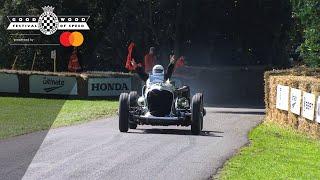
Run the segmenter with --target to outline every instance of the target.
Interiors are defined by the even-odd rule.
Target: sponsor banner
[[[278,85],[277,88],[276,106],[277,109],[284,110],[288,111],[289,107],[289,87],[287,86]]]
[[[0,92],[11,93],[19,93],[19,83],[18,76],[15,74],[0,73]]]
[[[316,120],[319,124],[320,122],[320,96],[319,96],[317,101],[317,105],[316,116]]]
[[[302,116],[305,118],[313,121],[314,119],[315,102],[315,95],[310,93],[304,92],[303,95],[303,103]]]
[[[291,112],[295,114],[300,115],[301,111],[301,99],[302,91],[298,89],[292,88],[291,87],[290,100],[290,108]]]
[[[31,75],[29,78],[30,93],[43,94],[67,95],[77,95],[77,81],[75,77],[66,77],[56,76],[36,75]]]
[[[88,96],[119,96],[121,93],[126,92],[130,92],[131,90],[131,78],[89,78],[88,83]]]

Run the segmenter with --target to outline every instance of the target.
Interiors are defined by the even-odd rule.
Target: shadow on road
[[[222,111],[216,110],[218,111],[212,111],[212,113],[216,113],[229,114],[244,115],[265,115],[265,112],[257,111],[228,111],[220,110]]]
[[[205,103],[205,107],[214,108],[231,108],[242,109],[240,108],[245,109],[265,109],[265,105],[257,104],[253,103],[249,104],[251,103],[246,104],[237,102],[233,102],[230,104],[226,104],[222,103],[218,104],[218,103],[215,104]]]
[[[138,128],[139,131],[130,132],[128,133],[143,134],[160,134],[177,135],[192,135],[190,130],[172,129],[140,129]],[[219,134],[223,134],[225,132],[215,131],[202,131],[200,135],[196,135],[199,136],[217,137],[223,137],[223,136]]]
[[[50,128],[57,118],[57,117],[64,105],[66,100],[62,99],[46,99],[46,100],[38,98],[11,98],[1,97],[2,104],[0,110],[1,117],[0,118],[0,132],[2,139],[0,139],[0,180],[11,179],[22,179],[25,173],[44,140]],[[34,133],[29,133],[33,131],[38,131]],[[44,129],[44,131],[40,131],[40,130]]]

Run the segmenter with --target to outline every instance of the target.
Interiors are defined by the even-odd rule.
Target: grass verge
[[[51,99],[22,98],[10,97],[0,97],[0,139],[2,139],[41,130],[45,130],[52,128],[77,124],[96,119],[110,116],[115,114],[118,106],[118,101],[96,100],[73,100]]]
[[[268,123],[264,123],[253,130],[249,135],[251,142],[249,146],[245,147],[234,157],[228,161],[220,173],[219,179],[296,179],[318,179],[320,176],[320,141],[318,140],[312,139],[303,134],[299,133],[292,129],[280,127],[279,125]]]

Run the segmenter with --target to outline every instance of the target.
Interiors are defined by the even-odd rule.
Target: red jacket
[[[154,66],[156,62],[156,57],[155,55],[147,54],[146,56],[145,54],[144,60],[144,64],[145,72],[147,72],[147,73],[152,71],[152,69]]]

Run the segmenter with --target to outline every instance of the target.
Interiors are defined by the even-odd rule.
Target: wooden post
[[[16,70],[16,64],[18,57],[19,56],[15,56],[15,58],[14,62],[12,66],[12,70]]]
[[[54,59],[54,72],[57,72],[56,67],[56,56]]]
[[[37,50],[34,54],[33,61],[31,69],[32,72],[34,70],[34,66],[37,52]]]

